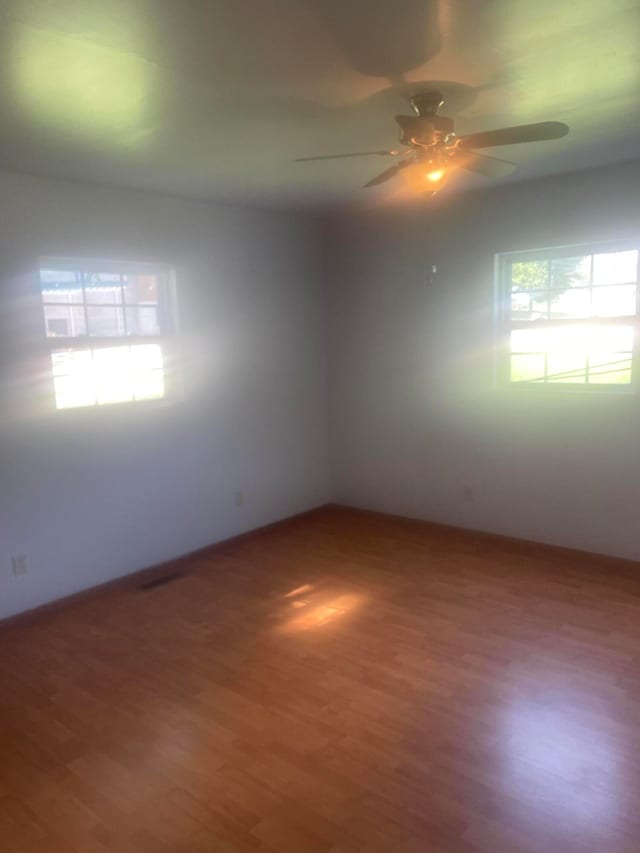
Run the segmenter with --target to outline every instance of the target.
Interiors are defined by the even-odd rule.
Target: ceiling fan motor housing
[[[454,131],[454,123],[452,119],[445,117],[434,115],[428,117],[415,115],[414,116],[396,115],[395,119],[400,128],[400,142],[405,145],[412,145],[431,146]]]
[[[428,91],[414,94],[409,99],[410,104],[416,115],[424,117],[431,116],[435,116],[444,102],[444,98],[441,92],[437,91]]]

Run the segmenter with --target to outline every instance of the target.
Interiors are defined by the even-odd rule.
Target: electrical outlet
[[[28,569],[27,559],[26,555],[12,555],[12,570],[14,576],[18,576],[25,575]]]
[[[242,491],[238,491],[235,495],[235,506],[239,508],[243,506],[244,506],[245,499],[244,492]]]

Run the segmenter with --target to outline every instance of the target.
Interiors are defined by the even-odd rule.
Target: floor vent
[[[154,578],[148,581],[143,583],[137,587],[138,590],[143,591],[149,590],[174,581],[184,576],[182,572],[173,572],[162,576]]]

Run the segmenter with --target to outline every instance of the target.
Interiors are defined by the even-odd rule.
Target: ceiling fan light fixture
[[[401,169],[400,173],[412,193],[421,194],[434,194],[441,190],[446,183],[449,176],[450,169],[444,163],[418,161]]]

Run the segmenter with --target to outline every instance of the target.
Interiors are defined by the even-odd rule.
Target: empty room
[[[638,853],[640,841],[640,2],[633,0],[187,0],[3,0],[0,11],[0,853]]]

